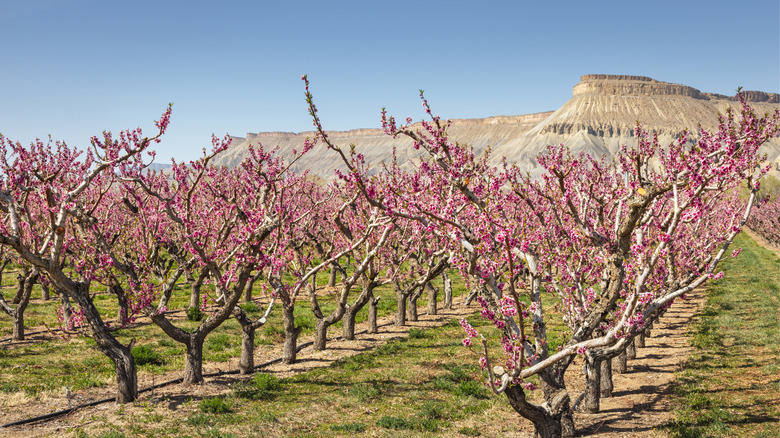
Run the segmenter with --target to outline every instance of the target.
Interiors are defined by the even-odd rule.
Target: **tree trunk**
[[[369,302],[368,327],[368,333],[374,334],[378,333],[377,312],[378,314],[378,304],[381,297],[374,297],[372,296]]]
[[[351,263],[351,255],[347,254],[346,258],[346,262],[344,266],[345,268],[342,270],[341,275],[341,279],[342,283],[346,282],[348,277],[347,267],[349,267]]]
[[[241,374],[251,374],[254,370],[254,354],[255,328],[249,324],[247,325],[242,325],[242,339],[241,354],[239,362],[239,369]]]
[[[317,319],[315,325],[315,333],[314,344],[313,348],[318,351],[326,350],[327,340],[327,333],[328,329],[331,324],[324,319]]]
[[[419,321],[418,320],[417,300],[414,296],[410,296],[407,305],[407,320],[413,322]]]
[[[186,280],[190,285],[190,300],[189,307],[192,308],[201,307],[201,301],[200,299],[201,295],[201,288],[206,276],[206,272],[204,271],[199,274],[197,279],[194,278],[190,272],[186,273]]]
[[[41,299],[47,302],[50,298],[50,289],[48,285],[42,282],[41,283]]]
[[[355,322],[356,316],[360,308],[357,308],[357,304],[353,306],[350,306],[345,309],[345,313],[343,319],[343,324],[342,337],[347,340],[355,340]]]
[[[611,359],[606,359],[601,362],[600,383],[600,396],[603,398],[612,397],[613,386],[612,377],[612,363]]]
[[[24,280],[22,293],[19,302],[13,312],[13,329],[12,338],[19,341],[24,340],[25,335],[24,324],[24,313],[30,301],[33,285],[38,281],[38,271],[36,270],[28,274]]]
[[[12,339],[16,341],[20,341],[24,340],[25,335],[24,330],[24,313],[17,308],[13,315],[13,330]]]
[[[464,300],[463,302],[464,306],[469,306],[474,299],[476,298],[479,293],[479,287],[473,284],[469,291],[469,293],[464,296]]]
[[[183,383],[185,385],[195,384],[203,382],[203,374],[202,370],[203,356],[203,344],[205,339],[202,339],[194,333],[191,333],[189,341],[186,344],[185,367]]]
[[[25,290],[25,286],[28,281],[29,273],[30,273],[29,269],[24,269],[21,273],[17,274],[17,289],[11,303],[15,305],[20,303],[22,299]]]
[[[519,385],[514,385],[507,388],[505,393],[509,402],[513,409],[523,417],[531,421],[534,425],[537,437],[548,438],[571,437],[574,433],[570,426],[563,424],[560,411],[569,401],[569,397],[566,391],[561,391],[550,401],[541,407],[527,401],[523,390]]]
[[[345,340],[354,340],[355,336],[355,322],[356,316],[363,307],[373,299],[373,286],[363,284],[363,289],[353,305],[351,306],[347,306],[344,312],[343,319],[343,330],[342,335]]]
[[[336,283],[336,279],[337,271],[336,267],[333,264],[330,269],[328,283],[328,287],[335,287]]]
[[[122,346],[116,353],[116,358],[109,355],[114,362],[118,388],[116,402],[121,404],[135,401],[138,395],[137,384],[137,371],[135,362],[131,352],[132,342],[128,347]]]
[[[432,286],[430,282],[425,284],[428,291],[428,296],[427,311],[429,315],[437,315],[437,300],[439,289]]]
[[[245,286],[244,297],[245,295],[245,302],[248,303],[252,301],[252,292],[254,285],[255,281],[255,277],[251,277],[247,282]]]
[[[601,363],[605,361],[596,362],[593,358],[586,357],[585,369],[586,381],[586,387],[584,397],[581,403],[580,411],[587,413],[595,413],[599,412],[600,402],[601,380]]]
[[[627,360],[632,360],[636,359],[636,350],[635,345],[633,340],[629,342],[626,348],[626,356]]]
[[[396,290],[397,305],[395,319],[394,324],[397,326],[406,326],[406,295]]]
[[[117,299],[118,305],[118,318],[121,326],[123,327],[127,325],[130,321],[130,313],[128,300],[124,290],[117,282],[109,286],[109,292],[115,295]]]
[[[640,348],[644,348],[645,346],[645,333],[646,332],[642,331],[635,338],[635,347]]]
[[[622,374],[627,372],[627,359],[626,352],[624,349],[617,357],[612,359],[613,361],[612,365],[613,371],[617,373]]]
[[[285,364],[291,364],[296,361],[297,351],[297,339],[302,329],[295,326],[294,315],[294,306],[283,303],[282,306],[283,320],[283,324],[285,331],[285,337],[283,349],[283,355],[282,362]]]
[[[446,273],[442,273],[444,293],[444,302],[443,309],[452,309],[453,299],[452,280],[448,277]]]
[[[90,325],[97,347],[114,362],[118,388],[116,402],[121,403],[127,403],[136,400],[138,395],[136,366],[131,351],[134,340],[127,346],[122,345],[108,330],[89,294],[89,283],[81,282],[74,285],[72,293],[73,298],[80,306],[84,312],[84,316]],[[67,296],[63,290],[62,295],[66,300]]]
[[[72,310],[69,296],[62,290],[58,290],[60,297],[61,304],[62,310],[62,325],[69,330],[73,329],[72,314]]]

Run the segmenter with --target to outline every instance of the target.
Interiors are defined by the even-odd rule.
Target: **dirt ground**
[[[662,437],[666,434],[657,429],[670,420],[669,384],[690,352],[687,335],[687,327],[694,313],[704,304],[703,292],[697,292],[672,307],[655,326],[651,337],[647,339],[645,348],[637,349],[637,359],[629,362],[628,373],[614,375],[614,396],[601,401],[602,411],[596,414],[575,413],[575,423],[580,436],[609,437]],[[408,327],[394,327],[389,320],[381,321],[380,334],[370,335],[359,331],[356,341],[344,341],[337,338],[329,340],[327,351],[314,352],[309,345],[301,351],[299,363],[289,366],[276,363],[263,368],[282,377],[320,367],[326,367],[337,359],[370,350],[392,339],[405,336],[409,327],[426,327],[442,325],[450,319],[473,313],[476,308],[458,307],[452,310],[440,311],[437,316],[421,315],[420,321]],[[95,415],[112,417],[117,410],[115,403],[106,403],[97,406],[80,409],[66,416],[32,425],[0,429],[0,436],[26,437],[57,436]],[[167,402],[171,410],[192,397],[206,397],[230,392],[230,385],[244,379],[236,375],[225,375],[206,379],[206,384],[185,388],[176,384],[141,394],[139,398]],[[3,424],[68,408],[66,394],[47,394],[37,400],[9,399],[0,400],[0,420]],[[582,363],[579,359],[570,367],[567,383],[573,400],[581,394],[584,387]],[[73,405],[114,396],[110,384],[105,388],[83,391],[72,395]],[[281,356],[278,348],[262,346],[257,348],[256,365]],[[175,372],[170,375],[152,377],[139,374],[139,387],[142,388],[178,377]],[[237,369],[237,358],[234,362],[204,365],[204,373]],[[516,431],[516,437],[531,437],[533,430],[530,423],[522,422],[524,426]],[[139,406],[127,406],[124,413],[143,412],[144,408]],[[303,344],[310,340],[304,338],[299,341]],[[123,421],[117,417],[117,425]]]

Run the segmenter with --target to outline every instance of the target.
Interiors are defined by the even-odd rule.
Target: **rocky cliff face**
[[[632,144],[636,122],[640,120],[645,128],[658,132],[662,142],[670,142],[686,129],[696,132],[698,125],[709,130],[717,125],[717,115],[736,105],[736,97],[703,92],[688,86],[658,81],[648,77],[636,76],[591,74],[582,76],[580,82],[574,86],[572,98],[557,111],[515,116],[499,116],[482,119],[454,119],[449,132],[452,140],[472,145],[479,154],[490,146],[496,163],[503,155],[533,173],[541,172],[534,158],[549,145],[562,143],[577,151],[584,151],[594,155],[613,153],[623,144]],[[331,140],[343,147],[353,143],[373,167],[378,168],[384,160],[389,160],[394,146],[400,162],[408,161],[422,153],[413,149],[410,141],[400,138],[395,140],[383,134],[380,129],[358,129],[349,131],[328,133]],[[262,143],[266,148],[278,147],[281,154],[290,155],[293,149],[300,149],[306,137],[314,136],[312,132],[297,133],[267,132],[263,133],[249,133],[245,138],[234,137],[233,143],[220,159],[217,164],[236,165],[241,161],[249,144]],[[334,168],[344,168],[334,154],[322,148],[317,148],[297,163],[298,170],[308,169],[313,173],[328,179],[332,177]],[[779,94],[746,90],[745,95],[759,113],[774,112],[780,102]],[[770,160],[780,167],[780,140],[774,139],[763,147]]]

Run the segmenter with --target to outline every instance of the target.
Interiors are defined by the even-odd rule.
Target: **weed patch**
[[[232,411],[232,404],[220,397],[217,397],[209,399],[205,399],[200,402],[199,407],[204,413],[221,414],[228,413]]]
[[[131,351],[137,366],[152,365],[157,365],[155,366],[163,365],[164,361],[160,354],[154,350],[148,345],[141,345],[134,347]]]

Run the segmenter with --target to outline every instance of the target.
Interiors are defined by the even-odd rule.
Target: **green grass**
[[[391,436],[397,430],[379,425],[384,416],[400,419],[410,427],[402,430],[405,436],[455,435],[461,431],[492,429],[496,435],[504,435],[516,429],[516,422],[495,425],[495,417],[518,419],[503,397],[492,397],[482,384],[484,377],[477,364],[477,356],[461,345],[463,331],[457,320],[436,329],[411,329],[408,339],[391,341],[371,351],[337,361],[330,366],[282,379],[268,373],[258,373],[250,380],[234,383],[227,394],[217,397],[170,401],[157,398],[141,413],[123,413],[124,425],[96,416],[88,428],[74,430],[89,436],[104,433],[122,433],[128,436],[324,436],[362,434]],[[0,366],[5,376],[21,376],[24,369],[24,379],[0,379],[0,397],[21,391],[34,396],[48,389],[58,394],[66,384],[74,391],[115,385],[112,364],[90,338],[70,337],[0,349]],[[184,366],[185,346],[169,338],[156,326],[145,322],[113,332],[125,344],[136,338],[139,379],[149,381],[149,375],[180,373]],[[204,364],[221,362],[239,356],[241,330],[236,321],[231,318],[209,335],[204,346]],[[200,322],[188,320],[185,311],[189,303],[189,288],[182,286],[177,289],[168,305],[173,323],[186,330],[194,330]],[[278,345],[282,340],[280,312],[275,308],[266,325],[257,332],[256,346]],[[303,327],[303,336],[313,334],[314,321],[307,301],[302,301],[295,307],[296,322]],[[375,291],[380,297],[379,318],[395,313],[395,296],[388,286]],[[56,303],[37,300],[28,309],[42,312],[42,318],[54,328]],[[99,293],[94,301],[107,316],[117,310],[114,296]],[[245,308],[256,316],[265,311],[266,298],[260,298],[259,284],[255,302]],[[468,319],[479,330],[490,330],[488,322],[477,315]],[[323,293],[320,302],[323,312],[330,312],[334,305],[332,298]],[[454,274],[456,306],[462,302],[463,285]],[[10,320],[0,318],[0,330],[10,330]],[[425,312],[427,295],[418,302],[421,313]],[[359,313],[358,323],[366,319],[367,308]],[[342,324],[335,324],[330,333],[338,333]],[[328,281],[323,274],[317,281]],[[139,404],[150,403],[143,398]]]
[[[740,236],[734,243],[744,249],[737,258],[725,260],[721,266],[726,274],[724,279],[709,284],[707,302],[692,328],[694,352],[685,364],[685,370],[673,384],[677,405],[674,420],[666,427],[672,437],[695,437],[780,436],[780,330],[780,259],[745,236]]]
[[[100,352],[92,339],[52,331],[55,337],[51,341],[0,345],[0,369],[25,372],[24,379],[0,378],[0,394],[22,392],[35,397],[43,391],[61,391],[67,385],[73,391],[114,385],[114,368],[109,358]],[[173,340],[144,318],[139,318],[138,323],[113,332],[120,342],[127,344],[134,338],[144,343],[134,348],[140,376],[146,373],[160,374],[184,370],[185,346]],[[228,361],[240,355],[241,328],[231,317],[207,337],[204,347],[204,363]],[[27,333],[56,329],[60,326],[55,313],[60,305],[58,296],[44,302],[40,298],[40,285],[35,285],[31,302],[25,313],[25,324]],[[186,330],[195,330],[201,322],[188,319],[186,311],[189,306],[189,287],[182,283],[176,287],[167,308],[175,312],[169,316],[174,324]],[[279,345],[285,339],[281,325],[281,314],[276,305],[265,326],[256,332],[255,346]],[[118,311],[117,301],[114,296],[106,293],[100,285],[96,285],[94,302],[109,321],[117,317]],[[295,307],[296,323],[303,328],[302,336],[313,335],[315,320],[306,302],[302,301]],[[375,290],[380,297],[379,317],[393,315],[396,298],[389,286]],[[259,281],[253,295],[257,298],[251,303],[241,303],[242,308],[254,317],[259,317],[265,310],[269,299],[262,297]],[[3,274],[3,292],[8,299],[15,289],[15,267],[9,266]],[[0,316],[0,338],[10,337],[12,333],[12,320],[4,314]],[[323,312],[328,313],[336,307],[332,298],[323,293],[319,301]],[[367,317],[367,308],[359,313],[357,320],[361,324]],[[337,323],[330,329],[331,333],[338,333],[342,323]],[[317,276],[321,285],[327,283],[327,274]],[[213,294],[209,287],[204,286],[202,291]],[[358,286],[353,293],[356,298],[360,291]]]

